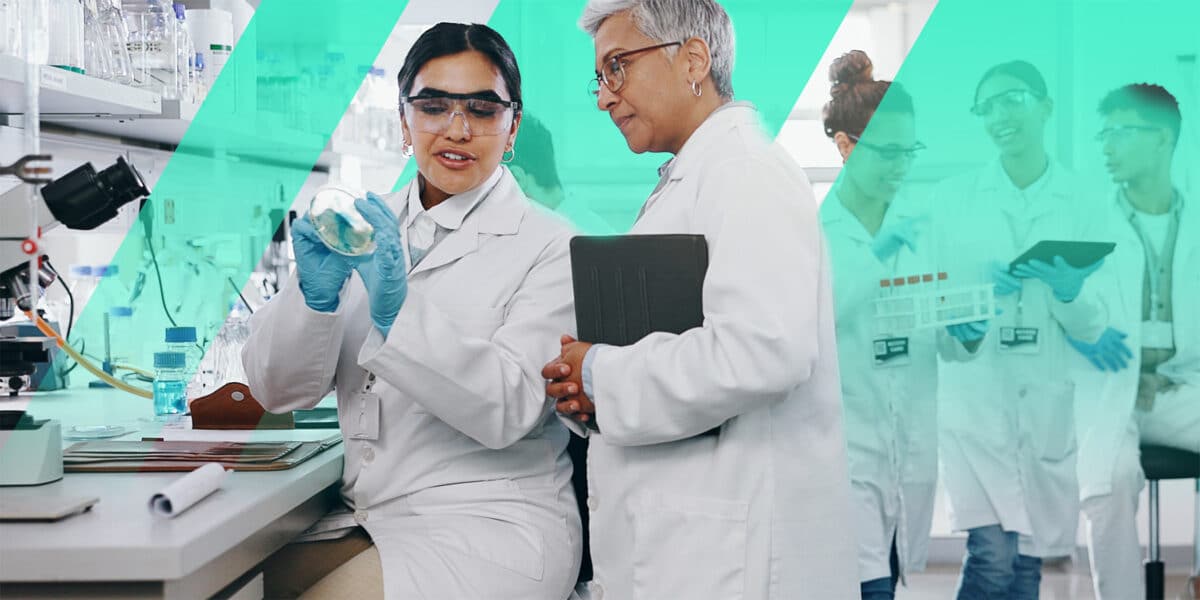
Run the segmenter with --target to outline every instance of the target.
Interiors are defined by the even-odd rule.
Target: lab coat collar
[[[488,181],[493,183],[486,183],[475,190],[486,189],[471,204],[475,209],[465,211],[457,228],[452,230],[431,249],[429,253],[412,269],[410,276],[449,264],[477,250],[482,235],[512,235],[517,233],[528,208],[527,204],[522,201],[524,197],[511,174],[501,166]],[[414,180],[410,185],[415,188],[418,183]]]
[[[834,188],[831,188],[822,203],[819,211],[822,224],[828,236],[846,237],[852,240],[870,244],[873,240],[869,233],[853,213],[844,206]]]
[[[665,182],[682,179],[685,170],[678,168],[681,164],[686,165],[693,154],[701,154],[728,126],[744,123],[757,124],[757,110],[752,103],[744,101],[731,101],[715,109],[692,134],[677,154],[659,167],[660,185]]]
[[[407,231],[419,214],[425,211],[441,228],[453,231],[459,228],[468,214],[472,212],[501,179],[504,167],[498,167],[482,184],[470,190],[450,197],[426,212],[420,200],[421,175],[417,176],[410,188],[407,200],[407,214],[402,224],[402,231]]]
[[[1064,188],[1070,185],[1068,178],[1062,176],[1062,169],[1052,158],[1048,159],[1047,169],[1040,178],[1024,190],[1020,190],[1011,182],[998,157],[989,164],[980,180],[978,191],[988,197],[999,198],[999,208],[1007,214],[1020,216],[1031,219],[1045,215],[1056,209],[1055,204],[1067,201],[1074,190]],[[1021,196],[1034,198],[1027,204],[1020,201]]]

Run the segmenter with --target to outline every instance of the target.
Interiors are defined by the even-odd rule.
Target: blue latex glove
[[[871,249],[874,255],[882,262],[889,260],[903,247],[907,246],[911,252],[916,250],[916,242],[920,234],[920,224],[928,219],[922,217],[918,218],[903,219],[877,232],[871,244]]]
[[[1036,260],[1017,266],[1013,271],[1017,277],[1039,279],[1050,287],[1056,299],[1065,303],[1073,301],[1079,294],[1086,278],[1099,269],[1104,263],[1103,259],[1089,266],[1082,268],[1077,268],[1070,265],[1060,255],[1053,258],[1053,265]]]
[[[371,256],[357,261],[354,267],[362,279],[368,295],[371,318],[376,327],[386,338],[407,295],[407,277],[397,217],[379,197],[369,192],[366,199],[355,199],[355,207],[373,227],[376,250]]]
[[[1021,280],[1009,272],[1009,267],[1008,263],[994,262],[991,270],[994,283],[994,292],[995,296],[1000,297],[1007,296],[1015,293],[1021,289],[1023,284]]]
[[[985,320],[956,324],[947,326],[947,330],[949,334],[961,343],[966,344],[980,340],[984,338],[989,327],[989,321]]]
[[[339,302],[339,293],[354,267],[350,259],[328,249],[319,237],[307,214],[294,221],[292,228],[292,240],[299,278],[299,284],[306,303],[311,309],[321,312],[332,312],[337,309]]]
[[[1066,341],[1086,358],[1100,371],[1118,372],[1128,366],[1128,361],[1133,358],[1133,353],[1123,341],[1128,335],[1111,327],[1105,330],[1096,343],[1089,344],[1068,336]]]

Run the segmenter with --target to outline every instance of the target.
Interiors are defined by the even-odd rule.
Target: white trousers
[[[1139,543],[1136,519],[1140,492],[1145,482],[1140,463],[1139,444],[1168,446],[1200,453],[1200,388],[1182,386],[1157,395],[1152,411],[1136,411],[1125,436],[1119,441],[1120,448],[1115,462],[1111,494],[1084,499],[1082,507],[1086,521],[1086,532],[1096,600],[1121,600],[1144,597],[1143,554]]]

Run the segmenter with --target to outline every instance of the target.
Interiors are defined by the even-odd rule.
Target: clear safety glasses
[[[409,126],[418,131],[435,134],[443,134],[450,128],[455,116],[460,116],[468,135],[485,136],[497,135],[508,132],[513,122],[513,116],[520,108],[520,102],[484,98],[474,95],[450,94],[438,95],[401,96],[401,106]]]
[[[998,107],[1010,113],[1023,111],[1034,105],[1033,104],[1042,98],[1031,91],[1022,89],[1014,89],[999,93],[979,102],[969,109],[971,113],[979,117],[989,117]]]
[[[1130,140],[1136,133],[1157,131],[1163,128],[1158,127],[1131,125],[1125,125],[1102,129],[1094,137],[1095,141],[1105,144],[1111,141],[1119,143],[1123,143]]]
[[[902,158],[911,161],[916,159],[921,151],[925,150],[926,146],[920,142],[916,142],[912,147],[906,147],[895,144],[890,144],[882,146],[861,141],[858,135],[848,134],[849,138],[854,141],[857,146],[865,147],[876,153],[879,157],[885,161],[893,162]]]

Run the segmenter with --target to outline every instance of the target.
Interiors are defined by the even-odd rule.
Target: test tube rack
[[[956,324],[992,319],[996,313],[994,286],[989,284],[949,287],[944,285],[948,278],[946,272],[939,272],[884,279],[879,282],[881,294],[874,302],[876,322],[881,331],[902,332],[943,327]]]

